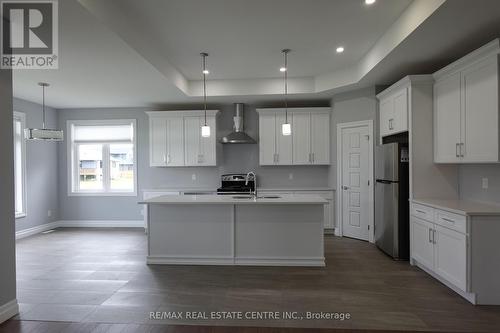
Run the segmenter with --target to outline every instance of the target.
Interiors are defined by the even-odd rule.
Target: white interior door
[[[370,212],[369,192],[370,188],[369,184],[370,174],[370,149],[369,129],[368,125],[362,125],[358,127],[342,128],[341,139],[342,137],[341,168],[342,213],[341,215],[342,219],[343,235],[349,237],[365,240],[369,240],[369,231],[370,219],[373,212]]]

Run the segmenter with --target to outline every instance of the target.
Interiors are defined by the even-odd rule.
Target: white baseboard
[[[15,299],[5,304],[0,306],[0,323],[2,323],[19,313],[19,308],[18,304],[17,299]]]
[[[30,228],[22,230],[16,232],[16,240],[28,237],[42,232],[60,227],[92,227],[115,228],[130,227],[145,228],[144,221],[142,220],[61,220],[53,222],[44,224]]]
[[[304,258],[266,258],[258,257],[260,258],[244,257],[215,257],[183,256],[147,256],[147,264],[157,264],[180,265],[230,265],[253,266],[300,266],[323,267],[325,266],[325,261],[324,257]]]
[[[59,227],[98,227],[96,228],[102,227],[106,228],[113,227],[131,227],[144,228],[145,226],[143,220],[60,220],[59,223]]]
[[[39,233],[59,227],[60,224],[59,221],[54,221],[56,222],[52,222],[25,229],[16,232],[16,240],[28,237]]]

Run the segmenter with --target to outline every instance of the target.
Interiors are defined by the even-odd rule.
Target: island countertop
[[[328,201],[319,196],[311,195],[281,195],[277,198],[266,198],[266,194],[258,195],[257,197],[245,195],[168,195],[156,197],[146,200],[140,201],[139,204],[236,204],[240,205],[255,204],[277,204],[281,205],[286,204],[328,204]],[[249,197],[247,198],[240,198],[242,197]]]

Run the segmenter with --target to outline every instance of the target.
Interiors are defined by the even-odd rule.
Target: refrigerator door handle
[[[429,243],[433,243],[432,238],[433,230],[430,228],[428,229],[429,233],[428,232],[429,239]]]

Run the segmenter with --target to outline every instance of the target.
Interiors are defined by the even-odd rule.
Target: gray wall
[[[15,256],[14,188],[13,151],[13,125],[12,102],[12,80],[11,71],[5,70],[0,70],[0,145],[3,158],[0,159],[0,171],[3,176],[0,188],[0,265],[0,307],[16,298]]]
[[[27,216],[25,217],[16,219],[16,231],[18,231],[58,220],[58,208],[59,204],[58,193],[58,146],[64,143],[36,141],[26,141],[26,179],[27,201]],[[42,109],[41,105],[23,100],[18,99],[14,99],[13,104],[13,110],[26,114],[26,126],[29,128],[40,128],[42,121]],[[51,128],[57,127],[57,118],[56,111],[50,108],[46,108],[46,126]],[[48,217],[48,210],[52,210],[52,216]]]
[[[374,144],[378,143],[378,133],[377,104],[375,87],[368,88],[341,94],[334,96],[331,102],[333,112],[331,120],[331,148],[332,164],[329,173],[329,182],[332,187],[337,187],[337,170],[336,166],[337,142],[337,124],[341,123],[368,120],[373,120],[374,136],[375,137]]]
[[[500,204],[500,165],[496,164],[489,165],[466,165],[460,166],[459,173],[459,182],[460,196],[462,199],[486,202],[496,204]],[[487,190],[482,188],[482,178],[488,178],[489,185]]]
[[[328,187],[329,166],[306,167],[302,166],[284,167],[259,167],[258,145],[219,145],[218,167],[153,168],[149,167],[149,153],[148,148],[149,142],[148,119],[145,113],[146,109],[126,108],[127,109],[78,109],[58,110],[59,125],[65,128],[67,120],[80,119],[137,119],[138,173],[138,190],[175,187],[207,187],[215,189],[220,186],[220,175],[225,173],[238,172],[257,171],[260,187]],[[142,220],[141,209],[137,204],[139,197],[88,197],[68,196],[67,169],[67,149],[66,144],[59,146],[59,192],[60,220]],[[219,138],[232,130],[233,105],[214,105],[209,108],[221,110],[217,125],[217,134]],[[246,105],[245,118],[245,127],[248,133],[258,139],[258,117],[254,106]],[[199,108],[199,106],[183,107],[189,109]],[[293,180],[289,180],[289,173],[293,173]],[[196,174],[196,181],[192,181],[192,174]],[[164,108],[165,110],[178,108]]]

